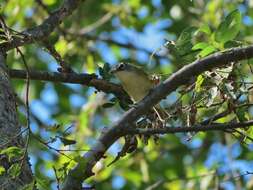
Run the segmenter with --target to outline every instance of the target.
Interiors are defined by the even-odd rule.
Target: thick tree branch
[[[16,104],[16,99],[15,94],[12,88],[5,63],[5,59],[4,55],[0,52],[0,151],[11,146],[19,147],[22,150],[25,146],[22,137],[21,125],[18,121],[18,118]],[[11,189],[20,189],[26,185],[27,185],[33,181],[32,171],[31,170],[28,162],[28,158],[27,154],[24,154],[19,162],[16,163],[21,167],[21,173],[14,178],[9,175],[8,170],[14,165],[13,159],[8,159],[8,156],[4,154],[0,154],[0,166],[4,167],[5,171],[0,176],[0,189],[10,190]]]
[[[121,119],[118,122],[99,138],[97,144],[93,146],[91,150],[84,154],[85,164],[82,162],[77,164],[75,168],[70,171],[67,177],[63,186],[63,190],[70,189],[80,189],[81,187],[82,181],[93,175],[92,170],[93,166],[103,157],[106,151],[117,139],[126,134],[127,128],[131,127],[136,120],[142,115],[146,113],[149,109],[155,105],[169,94],[175,90],[180,86],[187,83],[191,78],[211,69],[216,67],[223,66],[232,62],[236,62],[241,60],[248,59],[253,57],[253,45],[250,46],[230,49],[226,51],[217,53],[214,54],[185,66],[173,74],[166,80],[157,86],[141,101],[135,106],[125,113]]]
[[[125,92],[120,85],[114,84],[102,79],[98,79],[96,75],[92,74],[87,74],[67,73],[52,72],[40,71],[30,70],[29,75],[30,79],[33,80],[47,81],[58,82],[71,83],[84,85],[96,88],[98,91],[102,91],[106,93],[111,93],[113,94],[121,100],[125,101],[129,100],[129,97]],[[22,70],[18,70],[12,69],[8,71],[11,78],[26,79],[26,71]]]
[[[13,36],[13,40],[6,42],[0,44],[0,49],[3,53],[11,49],[28,44],[34,43],[34,42],[43,40],[43,39],[47,38],[54,29],[67,17],[72,14],[72,13],[78,6],[83,0],[65,0],[61,7],[53,13],[39,25],[33,28],[28,29],[22,32],[20,36]]]

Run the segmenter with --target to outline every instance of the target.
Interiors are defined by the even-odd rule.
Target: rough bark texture
[[[16,105],[15,99],[15,94],[11,86],[10,80],[5,66],[5,59],[2,53],[0,53],[0,151],[7,147],[14,146],[21,147],[19,148],[24,148],[24,143],[22,139],[21,131],[21,127],[18,121]],[[10,190],[19,189],[32,182],[33,179],[32,174],[30,167],[28,163],[28,158],[26,155],[23,162],[23,166],[21,170],[21,174],[13,180],[6,172],[4,174],[0,176],[0,190]],[[13,161],[10,162],[5,155],[0,155],[0,166],[4,167],[7,172],[13,163]],[[15,162],[21,164],[22,160],[19,160]]]

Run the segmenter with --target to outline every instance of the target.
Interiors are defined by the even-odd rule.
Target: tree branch
[[[22,32],[20,36],[13,36],[13,40],[6,42],[0,44],[0,50],[3,52],[7,52],[7,51],[20,46],[33,43],[37,41],[40,41],[48,37],[53,30],[67,17],[72,14],[72,13],[78,6],[83,0],[65,0],[61,7],[50,15],[48,18],[43,21],[43,23],[33,28],[28,29]]]
[[[80,33],[83,35],[91,32],[103,25],[107,22],[111,20],[114,15],[112,12],[109,12],[107,13],[95,22],[81,29],[79,32]]]
[[[71,83],[84,85],[96,88],[97,90],[102,91],[106,93],[111,93],[113,94],[121,100],[125,100],[123,101],[129,100],[129,97],[120,85],[114,84],[102,79],[98,79],[96,75],[94,74],[87,74],[67,73],[51,72],[43,71],[29,70],[29,75],[30,79],[34,80],[47,81],[58,82]],[[26,71],[22,70],[10,69],[9,74],[11,78],[26,79]]]
[[[14,91],[11,85],[6,66],[5,61],[5,57],[3,53],[0,53],[0,149],[3,150],[11,146],[19,147],[21,149],[26,148],[21,134],[25,131],[21,130],[21,126],[18,120],[17,110],[16,103],[15,99],[16,99]],[[23,168],[20,169],[20,175],[16,175],[16,177],[11,177],[6,171],[0,175],[0,189],[20,189],[26,185],[30,184],[33,180],[33,175],[30,167],[28,162],[29,160],[27,154],[25,154],[20,157],[20,160],[16,163]],[[2,154],[0,156],[0,164],[7,172],[13,165],[13,159],[7,159],[6,155]],[[27,131],[28,127],[24,130]]]
[[[99,138],[97,144],[92,147],[91,150],[84,154],[85,163],[83,162],[78,163],[75,168],[70,171],[65,180],[63,186],[63,190],[70,189],[80,189],[81,187],[82,181],[93,175],[92,169],[95,164],[103,157],[106,151],[116,140],[122,136],[127,134],[127,130],[141,115],[145,114],[149,109],[155,105],[169,94],[175,90],[180,86],[187,83],[191,78],[211,69],[216,67],[223,66],[232,62],[236,62],[244,59],[248,59],[253,57],[253,45],[250,46],[230,49],[223,52],[219,52],[202,59],[185,66],[173,74],[166,80],[157,86],[142,100],[135,106],[126,112],[120,120],[112,127]]]
[[[253,126],[253,120],[249,120],[249,121],[238,123],[218,123],[207,125],[200,125],[188,127],[172,127],[160,128],[156,128],[150,129],[152,128],[147,129],[139,128],[135,128],[131,127],[124,130],[128,134],[141,134],[145,135],[164,134],[182,133],[187,132],[196,132],[215,131],[225,131],[229,129],[243,128],[247,128],[248,127]]]
[[[67,35],[71,37],[71,39],[75,39],[76,41],[76,37],[78,37],[82,39],[84,38],[88,40],[99,41],[104,42],[108,44],[115,45],[120,47],[137,51],[142,51],[150,55],[154,53],[151,51],[147,50],[147,49],[142,47],[138,47],[134,45],[133,44],[128,42],[129,43],[124,43],[117,41],[114,40],[108,37],[97,36],[85,33],[79,32],[75,32],[67,30],[60,29],[61,32],[65,35]],[[167,59],[169,58],[165,55],[162,55],[154,54],[154,58],[159,59],[163,59],[161,58]]]

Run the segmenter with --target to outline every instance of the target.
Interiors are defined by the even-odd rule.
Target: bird
[[[123,88],[127,93],[135,104],[142,100],[145,96],[147,96],[150,92],[157,84],[157,80],[152,79],[144,70],[139,67],[129,63],[127,63],[122,62],[117,64],[110,70],[110,73],[114,75],[120,82]],[[159,104],[153,107],[153,108],[160,120],[164,122],[167,116],[168,118],[168,114]]]

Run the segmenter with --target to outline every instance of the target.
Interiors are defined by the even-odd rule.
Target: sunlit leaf
[[[95,68],[94,59],[93,55],[88,55],[87,57],[85,66],[87,74],[88,73],[94,73],[95,72]]]
[[[203,57],[204,57],[218,50],[214,47],[210,45],[206,47],[198,54],[198,56]]]
[[[9,160],[13,160],[11,159],[15,158],[17,159],[23,156],[23,149],[22,149],[18,147],[12,146],[10,147],[9,147],[0,151],[0,154],[4,154],[7,155]]]
[[[10,168],[8,169],[7,173],[13,178],[15,178],[19,176],[21,172],[21,164],[19,163],[14,163],[16,164],[12,164]]]
[[[0,166],[0,176],[4,174],[6,170],[5,169],[3,166]]]
[[[68,49],[67,47],[68,43],[67,41],[62,38],[61,37],[59,41],[58,39],[58,41],[55,45],[56,52],[57,50],[60,54],[61,55],[63,56],[67,53]]]
[[[55,3],[57,1],[55,0],[43,0],[43,2],[47,5],[51,5]]]
[[[239,11],[238,10],[234,10],[228,14],[223,22],[221,22],[217,29],[215,33],[215,40],[218,42],[224,43],[228,41],[232,40],[236,37],[240,30],[241,22],[241,15]]]
[[[204,42],[202,42],[195,44],[192,48],[192,50],[195,50],[204,49],[209,46],[209,44]]]
[[[207,34],[211,34],[211,30],[209,26],[206,24],[205,24],[199,28],[198,31],[199,31],[203,32]]]
[[[201,75],[200,74],[197,78],[196,85],[195,83],[195,88],[196,92],[200,92],[201,90],[201,86],[204,81],[204,77]]]

